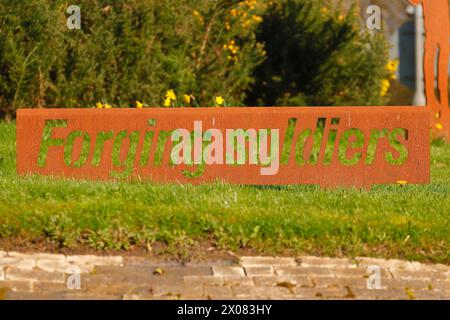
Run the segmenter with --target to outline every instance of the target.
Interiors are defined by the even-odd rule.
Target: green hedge
[[[82,30],[69,30],[66,26],[68,2],[58,0],[1,0],[0,5],[0,108],[8,114],[20,107],[90,107],[98,101],[124,107],[132,106],[138,100],[152,106],[163,105],[165,91],[171,89],[194,96],[197,102],[205,105],[212,104],[216,95],[223,96],[228,104],[242,105],[244,93],[250,82],[252,69],[263,60],[263,47],[256,43],[254,31],[260,22],[264,4],[254,4],[255,1],[169,0],[130,0],[122,1],[80,0]],[[236,16],[229,14],[233,9],[240,14]],[[245,12],[245,17],[241,16],[240,12]]]
[[[382,37],[373,37],[361,32],[356,18],[349,16],[343,21],[339,20],[338,11],[318,0],[273,1],[269,0],[114,0],[80,0],[82,30],[69,30],[66,26],[68,2],[60,0],[1,0],[0,5],[0,112],[11,118],[19,107],[93,107],[99,102],[117,107],[132,107],[140,100],[147,106],[164,106],[166,91],[173,89],[178,99],[168,101],[171,106],[213,106],[222,102],[214,97],[223,97],[225,106],[241,106],[247,103],[272,104],[327,104],[377,102],[380,97],[379,83],[385,75],[386,43]],[[313,10],[305,11],[302,6],[313,4]],[[273,66],[282,61],[281,71]],[[315,27],[308,27],[314,21]]]

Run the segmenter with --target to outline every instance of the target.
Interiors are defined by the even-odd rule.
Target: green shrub
[[[258,41],[265,43],[268,59],[255,70],[256,81],[250,92],[247,103],[254,105],[321,105],[325,106],[336,105],[383,105],[386,101],[389,82],[393,76],[392,69],[388,63],[388,45],[382,32],[370,33],[362,29],[359,11],[355,4],[346,14],[340,6],[330,6],[327,1],[315,0],[282,0],[268,10],[257,35]]]
[[[216,95],[224,96],[227,105],[241,105],[244,97],[244,90],[250,85],[253,68],[263,60],[263,47],[256,42],[255,31],[261,21],[260,15],[265,9],[265,1],[190,0],[118,0],[114,1],[80,0],[82,30],[69,30],[66,26],[68,3],[61,0],[1,0],[0,6],[0,108],[4,113],[12,115],[18,107],[91,107],[100,102],[122,107],[134,106],[137,99],[151,106],[163,105],[165,92],[170,89],[196,97],[190,102],[207,106],[212,104]]]

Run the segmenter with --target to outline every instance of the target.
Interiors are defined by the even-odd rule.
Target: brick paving
[[[183,264],[175,262],[165,262],[155,258],[108,256],[67,256],[59,254],[28,254],[0,251],[0,299],[190,299],[390,299],[450,299],[450,266],[437,264],[423,264],[415,262],[366,258],[345,259],[340,258],[302,257],[293,258],[285,257],[240,257],[238,262],[229,260]],[[379,274],[379,282],[373,282],[374,276]]]

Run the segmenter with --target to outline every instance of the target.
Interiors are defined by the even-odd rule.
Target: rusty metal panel
[[[417,5],[422,4],[423,8],[426,38],[425,42],[424,63],[425,91],[427,99],[427,104],[426,108],[430,111],[432,132],[434,136],[441,137],[450,142],[450,111],[448,97],[448,71],[450,24],[448,0],[408,0],[413,5]],[[437,64],[437,74],[435,69]]]
[[[22,109],[17,112],[17,170],[20,175],[37,174],[82,179],[102,180],[119,179],[137,179],[145,181],[190,183],[195,184],[219,181],[240,184],[316,184],[324,187],[345,186],[358,186],[365,187],[376,184],[386,184],[404,181],[414,184],[428,183],[430,179],[429,113],[425,108],[397,107],[313,107],[296,108],[278,107],[274,108],[230,108],[116,109],[105,110],[93,109]]]

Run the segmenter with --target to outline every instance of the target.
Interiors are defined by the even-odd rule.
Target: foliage
[[[346,12],[339,6],[334,6],[323,0],[282,0],[270,8],[264,16],[264,20],[257,34],[258,41],[264,43],[267,54],[267,60],[255,70],[256,81],[251,90],[247,100],[247,104],[271,105],[385,105],[389,86],[395,72],[395,62],[388,63],[388,45],[381,32],[372,33],[367,30],[362,29],[358,7],[354,6]]]
[[[0,110],[11,116],[18,107],[93,107],[98,102],[118,107],[133,107],[136,101],[142,101],[151,106],[164,105],[164,93],[171,89],[194,97],[198,104],[205,106],[213,102],[216,96],[223,96],[229,105],[241,105],[244,97],[244,90],[250,85],[253,68],[263,60],[263,47],[256,41],[255,30],[262,21],[260,15],[265,9],[267,1],[243,0],[125,0],[110,1],[102,0],[80,0],[82,30],[69,30],[66,26],[68,2],[61,0],[1,0],[0,5]]]

